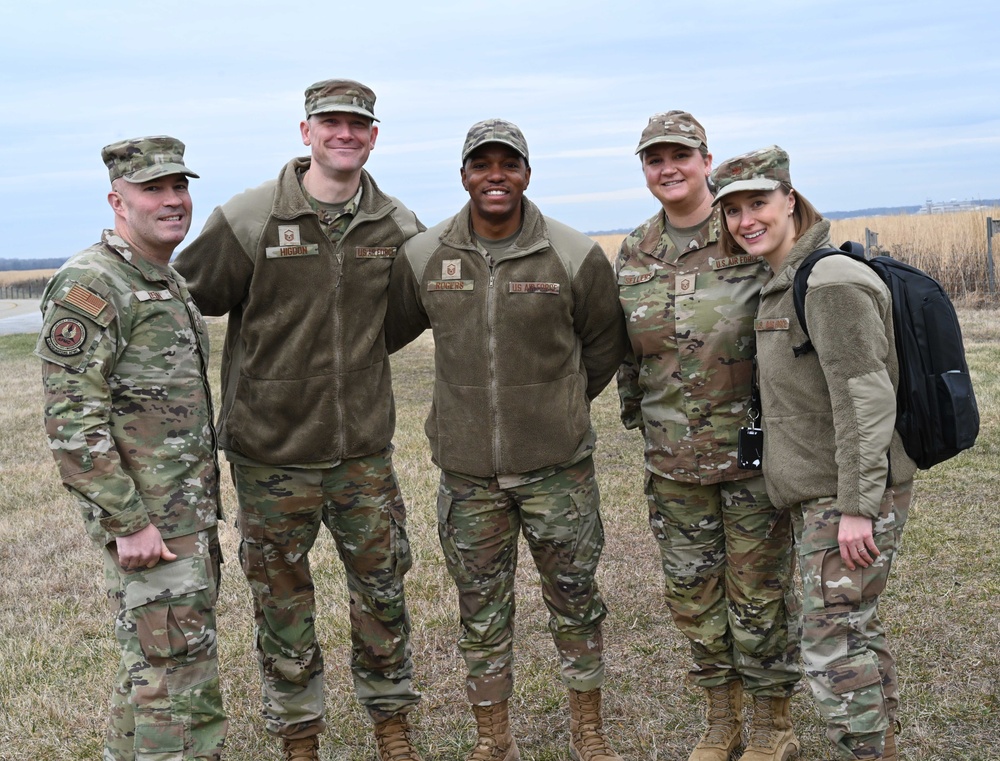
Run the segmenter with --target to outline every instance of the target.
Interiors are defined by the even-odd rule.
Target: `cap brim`
[[[198,178],[200,176],[182,164],[170,163],[159,164],[141,169],[129,175],[123,175],[122,178],[131,183],[140,183],[166,176],[179,174],[194,178]]]
[[[686,138],[681,136],[667,135],[652,138],[644,142],[640,143],[634,153],[637,154],[654,144],[678,144],[693,148],[697,148],[703,145],[702,141],[696,138]]]
[[[778,189],[781,185],[781,181],[764,178],[753,178],[755,179],[736,181],[731,183],[717,191],[713,204],[718,203],[720,199],[735,192],[748,191],[772,191]]]
[[[528,161],[528,157],[521,147],[512,141],[496,138],[491,138],[477,143],[465,150],[462,155],[462,159],[463,165],[468,156],[483,146],[493,143],[506,145],[511,148],[526,161]]]
[[[372,113],[360,107],[344,105],[333,105],[329,107],[320,107],[307,113],[307,117],[321,114],[332,113],[353,113],[358,114],[370,119],[375,122],[381,121],[375,117]]]

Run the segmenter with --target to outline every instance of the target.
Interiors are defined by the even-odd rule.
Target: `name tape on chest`
[[[443,291],[470,291],[474,290],[474,280],[433,280],[427,282],[427,289],[430,292]]]
[[[554,294],[559,294],[560,290],[560,284],[547,282],[509,282],[509,293],[531,293]]]
[[[743,265],[759,263],[759,258],[751,255],[737,255],[735,256],[712,260],[712,266],[713,270],[719,270]]]
[[[649,272],[638,274],[630,274],[620,273],[618,279],[619,285],[635,285],[647,282],[653,279],[655,272]]]
[[[755,319],[754,326],[755,331],[787,331],[790,327],[790,322],[789,318],[770,318],[766,319]]]
[[[355,257],[361,259],[373,259],[392,258],[396,257],[397,247],[363,247],[359,246],[355,248]]]
[[[152,301],[164,301],[171,300],[173,297],[172,293],[168,290],[164,289],[159,291],[135,291],[134,294],[137,300],[141,302]]]
[[[269,259],[276,259],[290,257],[315,256],[319,254],[319,248],[318,244],[303,244],[297,245],[270,247],[265,248],[265,256]]]

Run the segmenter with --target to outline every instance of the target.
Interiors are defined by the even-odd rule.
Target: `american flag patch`
[[[63,301],[76,307],[95,318],[100,315],[107,305],[106,301],[96,294],[75,283],[63,298]]]

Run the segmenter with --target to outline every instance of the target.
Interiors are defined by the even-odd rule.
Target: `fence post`
[[[867,228],[865,230],[865,252],[867,258],[872,258],[877,253],[878,245],[878,239],[877,241],[878,234]]]
[[[994,220],[990,217],[987,217],[987,261],[989,290],[991,297],[995,297],[995,278],[994,263],[992,251],[992,238],[995,233],[1000,233],[1000,220]]]

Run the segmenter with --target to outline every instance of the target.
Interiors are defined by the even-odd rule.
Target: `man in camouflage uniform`
[[[668,605],[677,628],[688,638],[695,664],[688,679],[706,693],[708,729],[690,756],[690,761],[725,761],[742,742],[744,690],[751,696],[753,717],[745,761],[780,759],[799,747],[790,726],[772,732],[775,701],[785,707],[799,680],[796,619],[798,608],[792,581],[793,562],[790,515],[771,506],[760,470],[741,470],[737,461],[737,432],[748,420],[754,350],[753,322],[760,291],[771,273],[761,260],[745,255],[723,255],[719,249],[721,220],[707,182],[712,163],[704,128],[690,113],[675,110],[652,116],[637,146],[648,186],[663,208],[624,239],[617,262],[619,292],[631,345],[617,378],[624,427],[643,431],[650,528],[659,543]]]
[[[253,595],[266,730],[282,739],[286,760],[318,759],[318,735],[324,731],[323,660],[314,626],[316,611],[308,553],[324,524],[330,530],[345,568],[350,599],[353,675],[356,694],[374,721],[378,751],[382,761],[416,761],[407,715],[420,699],[413,687],[409,621],[402,580],[411,563],[403,505],[391,459],[394,410],[383,327],[391,265],[398,247],[424,227],[404,205],[381,191],[363,167],[376,143],[375,95],[368,87],[350,80],[326,80],[307,88],[301,135],[312,156],[290,160],[275,180],[240,194],[213,212],[200,236],[180,254],[177,264],[204,314],[229,316],[222,374],[220,442],[231,465],[239,503],[240,558]]]
[[[492,119],[472,125],[463,147],[461,177],[471,200],[460,213],[408,242],[395,270],[386,332],[393,350],[429,327],[434,331],[436,376],[434,400],[426,426],[434,462],[443,469],[438,502],[439,535],[448,568],[458,588],[463,633],[459,643],[468,667],[467,692],[477,721],[478,741],[468,761],[514,761],[520,756],[509,726],[508,700],[513,690],[512,652],[515,572],[519,531],[524,534],[537,567],[571,705],[571,755],[578,761],[618,759],[603,733],[599,702],[604,675],[601,623],[607,612],[593,576],[604,544],[592,455],[595,443],[588,406],[612,378],[625,350],[625,336],[611,267],[599,247],[583,235],[543,215],[523,195],[530,178],[527,143],[518,127],[504,120]]]
[[[113,185],[108,197],[116,222],[98,243],[71,258],[52,278],[42,298],[44,321],[35,352],[43,361],[46,430],[63,482],[79,504],[89,536],[103,551],[107,591],[117,611],[115,633],[122,652],[103,761],[219,759],[227,731],[218,680],[215,608],[221,561],[216,524],[221,514],[207,367],[209,352],[205,325],[182,280],[167,262],[189,229],[192,212],[187,177],[198,177],[183,164],[183,143],[167,136],[124,140],[105,147],[102,153]]]

